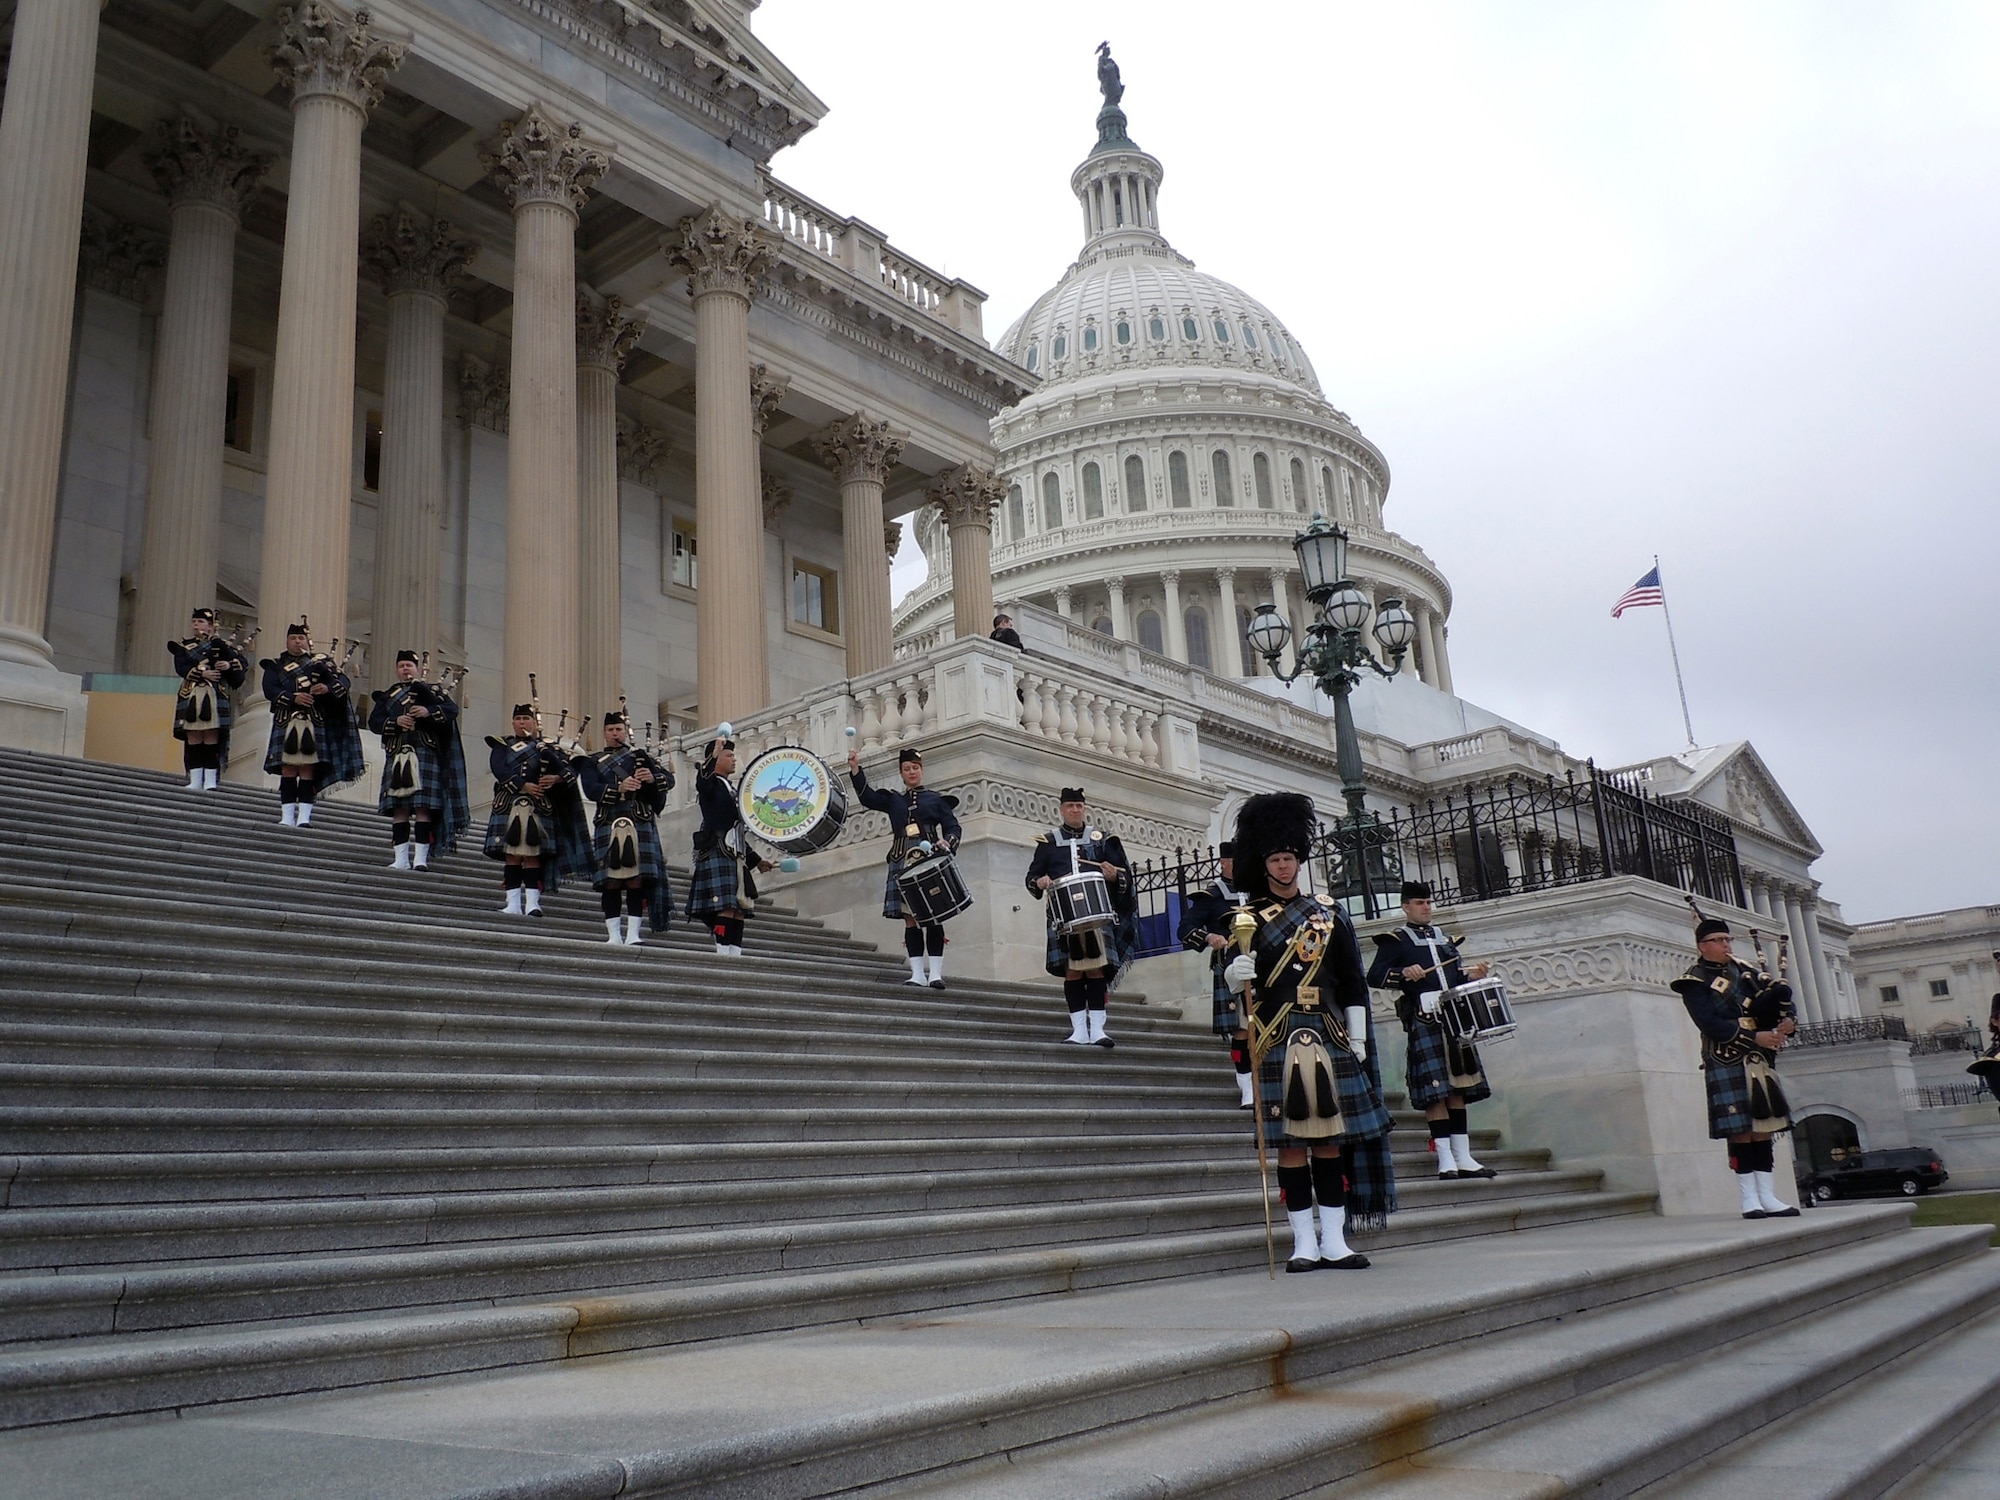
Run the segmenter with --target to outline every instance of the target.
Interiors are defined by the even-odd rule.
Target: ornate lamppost
[[[1391,663],[1385,666],[1363,637],[1372,608],[1367,597],[1347,575],[1348,534],[1316,513],[1305,531],[1293,539],[1308,599],[1319,612],[1297,644],[1293,669],[1288,674],[1279,668],[1279,659],[1294,637],[1293,628],[1270,602],[1257,605],[1248,629],[1248,638],[1279,680],[1289,683],[1306,674],[1334,703],[1337,763],[1351,826],[1359,830],[1366,821],[1363,763],[1348,696],[1368,669],[1386,680],[1398,674],[1415,633],[1416,622],[1399,597],[1383,599],[1371,633]]]

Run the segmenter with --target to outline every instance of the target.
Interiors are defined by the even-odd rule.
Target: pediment
[[[1699,767],[1683,794],[1722,812],[1750,830],[1761,831],[1776,840],[1808,849],[1815,857],[1824,851],[1810,828],[1749,741],[1739,741],[1709,755]]]

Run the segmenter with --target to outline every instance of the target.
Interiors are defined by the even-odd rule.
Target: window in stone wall
[[[1182,329],[1183,337],[1190,342],[1198,342],[1200,337],[1199,325],[1193,316],[1184,316],[1182,320]]]
[[[1102,615],[1094,619],[1091,627],[1094,632],[1107,636],[1113,636],[1113,623],[1108,615]]]
[[[1025,368],[1031,373],[1037,372],[1039,362],[1039,345],[1030,345],[1025,358]]]
[[[1295,509],[1301,512],[1307,511],[1307,485],[1304,464],[1294,456],[1289,463],[1290,478]]]
[[[1275,507],[1271,470],[1268,456],[1261,451],[1253,454],[1253,474],[1255,495],[1258,508],[1269,510]]]
[[[1212,324],[1217,343],[1226,344],[1230,342],[1230,336],[1228,324],[1220,317],[1214,319]]]
[[[1192,503],[1189,470],[1186,453],[1176,450],[1169,453],[1169,481],[1171,506],[1175,508],[1189,508]]]
[[[1098,349],[1099,337],[1097,328],[1093,325],[1085,328],[1082,334],[1082,347],[1085,352],[1093,352]]]
[[[1141,647],[1156,654],[1164,654],[1162,617],[1155,611],[1149,609],[1141,612],[1136,621],[1137,638]]]
[[[1101,519],[1104,514],[1104,500],[1101,470],[1096,462],[1088,462],[1082,466],[1081,476],[1085,519]]]
[[[225,447],[247,454],[252,451],[256,380],[256,367],[248,365],[231,365],[227,376],[224,433]]]
[[[698,585],[696,533],[694,522],[677,518],[672,521],[671,547],[672,551],[671,582],[681,587],[693,589]]]
[[[1899,985],[1885,985],[1878,988],[1878,997],[1881,1004],[1900,1004],[1900,996]]]
[[[1041,524],[1044,531],[1058,529],[1062,523],[1062,509],[1059,477],[1053,472],[1047,472],[1042,479],[1042,513]]]
[[[839,633],[838,589],[837,576],[833,570],[809,563],[794,561],[792,576],[792,619],[797,623],[831,634]]]
[[[1184,625],[1186,635],[1189,665],[1204,670],[1212,670],[1212,657],[1209,638],[1208,617],[1204,609],[1196,605],[1184,611]]]
[[[1216,505],[1223,507],[1232,507],[1234,503],[1233,497],[1232,472],[1229,455],[1224,449],[1212,450],[1211,463]]]
[[[1254,329],[1251,324],[1246,321],[1242,326],[1243,341],[1248,349],[1255,350],[1259,347]]]
[[[1934,979],[1929,982],[1929,993],[1932,998],[1948,998],[1951,992],[1948,980]]]
[[[1124,477],[1127,511],[1134,513],[1147,510],[1146,478],[1143,460],[1139,455],[1133,454],[1124,459]]]
[[[1114,332],[1117,343],[1121,345],[1129,345],[1132,341],[1132,330],[1129,322],[1121,319],[1115,325]]]
[[[382,453],[382,412],[369,410],[365,414],[363,438],[362,467],[362,481],[364,489],[371,492],[379,492],[380,486]]]
[[[1164,342],[1166,338],[1166,330],[1164,320],[1158,316],[1152,316],[1149,321],[1148,327],[1149,337],[1156,342]]]
[[[1010,487],[1007,500],[1007,535],[1009,541],[1018,542],[1024,537],[1026,530],[1023,488],[1017,483]]]
[[[1328,513],[1333,512],[1337,493],[1333,471],[1330,466],[1323,466],[1321,476],[1322,486],[1324,491],[1323,504]]]

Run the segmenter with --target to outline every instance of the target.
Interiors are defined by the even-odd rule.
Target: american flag
[[[1619,618],[1626,609],[1650,606],[1664,606],[1664,598],[1657,565],[1642,577],[1618,599],[1611,612],[1612,619]]]

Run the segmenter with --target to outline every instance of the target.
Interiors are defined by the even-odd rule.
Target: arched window
[[[1126,503],[1128,512],[1136,513],[1146,511],[1148,504],[1144,463],[1140,456],[1133,453],[1124,459],[1124,481],[1126,493]]]
[[[1154,316],[1149,320],[1148,329],[1150,338],[1156,342],[1163,342],[1167,339],[1164,320],[1158,316]]]
[[[1053,361],[1061,361],[1066,355],[1067,348],[1066,337],[1059,333],[1052,341],[1051,357]]]
[[[1219,317],[1213,320],[1213,330],[1218,343],[1225,344],[1229,343],[1230,337],[1228,324]]]
[[[1097,328],[1093,325],[1085,328],[1082,334],[1082,347],[1085,352],[1094,352],[1098,347],[1099,340]]]
[[[1344,518],[1350,521],[1356,519],[1355,494],[1352,471],[1343,470],[1341,475],[1342,483],[1342,507]]]
[[[1163,627],[1160,615],[1155,611],[1149,609],[1141,612],[1136,621],[1138,642],[1142,648],[1156,654],[1164,654]]]
[[[1117,343],[1121,345],[1129,345],[1132,341],[1132,332],[1130,323],[1122,319],[1116,323],[1114,331]]]
[[[1031,373],[1037,372],[1039,361],[1039,350],[1038,345],[1031,345],[1026,355],[1025,368]]]
[[[1207,614],[1201,607],[1189,607],[1184,613],[1184,622],[1188,652],[1188,664],[1203,670],[1212,670],[1212,665]]]
[[[1307,482],[1304,465],[1297,457],[1292,457],[1289,466],[1291,485],[1295,509],[1301,512],[1308,510]]]
[[[1091,627],[1094,632],[1110,637],[1113,633],[1113,624],[1108,615],[1102,615],[1094,619]]]
[[[1189,468],[1185,453],[1176,449],[1169,454],[1169,478],[1170,500],[1172,508],[1188,508],[1192,504]]]
[[[1018,542],[1023,538],[1026,530],[1024,498],[1022,487],[1017,483],[1010,487],[1007,499],[1007,533],[1009,541]]]
[[[1243,339],[1246,346],[1254,351],[1258,346],[1256,335],[1251,323],[1245,322],[1242,326]]]
[[[1097,462],[1088,462],[1082,466],[1081,476],[1084,505],[1085,519],[1101,519],[1104,514],[1104,498],[1101,471]]]
[[[1191,342],[1198,342],[1200,335],[1199,327],[1195,318],[1190,315],[1182,318],[1182,332],[1185,339]]]
[[[1267,510],[1275,508],[1271,471],[1268,456],[1262,452],[1256,452],[1253,456],[1253,474],[1255,494],[1258,507]]]
[[[1332,515],[1335,511],[1337,491],[1333,471],[1330,466],[1323,466],[1321,477],[1323,492],[1323,505],[1327,514]]]
[[[1062,512],[1060,482],[1055,472],[1049,472],[1042,477],[1042,530],[1047,531],[1059,528],[1062,523]]]
[[[1216,505],[1230,508],[1234,504],[1230,458],[1227,451],[1220,449],[1212,451],[1211,463]]]

